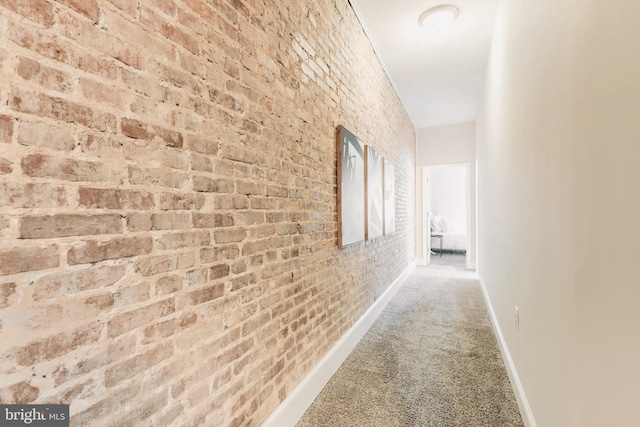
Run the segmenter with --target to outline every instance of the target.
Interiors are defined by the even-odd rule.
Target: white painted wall
[[[541,0],[533,1],[502,1],[496,24],[483,101],[477,123],[479,229],[479,273],[487,291],[538,427],[578,427],[627,426],[638,425],[637,402],[640,379],[640,280],[636,267],[640,253],[640,168],[636,165],[640,156],[640,30],[636,21],[640,13],[640,2],[629,0]],[[513,319],[514,304],[520,307],[520,331],[516,331]]]
[[[471,266],[475,268],[476,258],[476,217],[474,209],[476,202],[475,190],[476,186],[475,178],[476,174],[476,127],[474,122],[443,126],[417,129],[416,178],[417,187],[416,202],[417,209],[416,228],[416,242],[417,258],[420,263],[424,263],[423,254],[423,234],[424,230],[423,223],[424,213],[422,208],[423,204],[423,183],[422,170],[423,166],[429,166],[467,163],[470,167],[470,188],[471,210],[469,231],[470,235],[470,247],[468,253],[468,258]]]
[[[435,168],[431,170],[431,209],[433,214],[444,216],[451,219],[455,225],[455,232],[466,235],[467,231],[467,169],[462,166],[445,167]]]

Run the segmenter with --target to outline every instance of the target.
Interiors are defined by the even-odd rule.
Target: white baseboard
[[[404,282],[416,267],[415,259],[394,281],[378,299],[332,348],[267,419],[261,427],[294,427],[299,420],[325,386],[356,346],[400,288]]]
[[[534,417],[518,374],[514,363],[507,346],[489,297],[487,290],[481,278],[479,280],[483,294],[498,341],[499,345],[507,371],[524,423],[526,427],[537,427]]]
[[[426,260],[422,259],[417,259],[416,264],[418,266],[426,266],[427,264]]]

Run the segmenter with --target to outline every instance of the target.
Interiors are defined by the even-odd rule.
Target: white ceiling
[[[484,78],[494,21],[499,0],[351,0],[383,63],[397,91],[415,126],[419,128],[475,121],[484,83]],[[424,10],[443,4],[455,5],[461,11],[452,28],[446,34],[427,35],[417,21]]]

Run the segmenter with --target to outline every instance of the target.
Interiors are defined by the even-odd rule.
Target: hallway
[[[341,426],[422,426],[444,427],[451,426],[523,426],[522,421],[501,356],[479,284],[474,273],[460,268],[433,265],[416,269],[299,422],[298,427]]]

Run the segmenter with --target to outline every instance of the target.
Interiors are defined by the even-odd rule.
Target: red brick
[[[50,67],[43,66],[37,61],[23,57],[20,57],[16,70],[17,74],[21,76],[23,79],[32,81],[46,88],[60,92],[71,92],[74,86],[72,78],[68,74]]]
[[[250,230],[250,237],[254,239],[260,239],[270,237],[277,233],[273,224],[260,225],[262,226],[252,227]]]
[[[185,286],[201,285],[207,282],[207,277],[208,273],[206,268],[201,268],[194,270],[190,271],[185,274],[185,280],[184,282]]]
[[[237,245],[227,245],[223,246],[218,246],[211,248],[203,248],[200,252],[201,263],[209,263],[218,261],[231,259],[235,259],[239,257],[240,251]]]
[[[285,360],[283,359],[285,358],[281,359],[275,364],[265,373],[265,377],[268,378],[267,381],[272,379],[273,378],[280,372],[284,369],[285,365]]]
[[[128,93],[120,88],[110,85],[106,85],[91,79],[83,78],[79,80],[80,86],[83,96],[87,99],[119,109],[124,109],[127,105],[129,98]]]
[[[188,185],[189,179],[188,175],[184,173],[172,171],[165,168],[147,169],[131,166],[128,169],[130,183],[136,185],[142,185],[166,187],[170,188],[183,189]]]
[[[217,244],[223,243],[236,242],[240,242],[244,240],[247,236],[247,232],[242,229],[233,229],[229,230],[218,230],[214,231],[214,239]]]
[[[51,245],[44,247],[20,247],[4,249],[0,249],[0,275],[7,275],[30,271],[42,270],[59,266],[60,260],[59,249],[57,245]]]
[[[229,265],[225,264],[220,264],[211,267],[209,273],[209,280],[216,280],[228,276],[230,268]]]
[[[0,115],[0,143],[11,143],[13,135],[14,129],[14,121],[12,117]]]
[[[197,210],[202,209],[206,200],[203,195],[195,194],[197,195],[189,194],[176,194],[164,193],[160,195],[159,204],[159,208],[163,210]]]
[[[72,363],[65,364],[58,367],[53,373],[53,377],[57,386],[80,377],[100,368],[118,361],[134,353],[136,346],[136,337],[130,336],[115,340],[107,346],[102,348],[98,353],[88,357],[79,357],[74,359]]]
[[[99,9],[98,5],[97,0],[56,0],[60,3],[65,4],[73,9],[89,18],[94,24],[98,22]]]
[[[71,215],[31,216],[22,217],[20,221],[20,238],[31,239],[91,235],[106,234],[117,234],[123,232],[122,220],[119,215],[93,215],[89,216],[69,214]]]
[[[118,179],[117,174],[108,166],[102,163],[92,161],[64,158],[40,154],[32,154],[24,157],[21,163],[22,169],[25,175],[36,177],[46,177],[72,181],[113,181]]]
[[[203,231],[196,232],[183,232],[164,235],[158,239],[158,249],[163,250],[178,249],[188,247],[200,247],[209,245],[211,239],[210,238],[209,232]]]
[[[79,197],[79,205],[88,208],[117,209],[149,210],[154,208],[153,194],[143,191],[96,188],[86,187],[82,187],[78,189]]]
[[[103,326],[102,322],[98,321],[49,337],[32,342],[13,351],[17,361],[20,366],[29,366],[44,361],[49,361],[66,354],[80,347],[95,343],[99,339]]]
[[[199,16],[203,19],[210,22],[214,22],[219,19],[219,15],[208,2],[204,2],[197,0],[185,0],[184,3]]]
[[[191,214],[188,212],[164,212],[162,213],[154,213],[151,218],[153,230],[164,230],[187,229],[191,227]]]
[[[257,160],[257,156],[253,152],[248,150],[246,147],[230,146],[223,146],[222,154],[222,158],[232,160],[249,164],[255,164]]]
[[[128,331],[144,325],[150,322],[172,314],[175,310],[175,302],[173,298],[170,298],[114,316],[107,324],[107,330],[110,337],[118,336]]]
[[[16,289],[17,285],[14,283],[2,283],[0,286],[0,308],[5,308],[12,304],[11,298],[16,294]]]
[[[53,404],[63,404],[66,402],[74,401],[82,396],[87,394],[91,387],[91,380],[87,381],[84,381],[65,389],[59,389],[57,393],[51,398],[48,400]]]
[[[123,118],[121,124],[121,130],[123,134],[132,138],[150,140],[157,137],[163,140],[168,147],[182,148],[183,144],[183,137],[181,133],[163,128],[159,126],[148,124],[138,120],[127,118]]]
[[[76,123],[105,132],[115,133],[116,119],[112,114],[101,112],[93,109],[64,99],[22,90],[13,87],[10,95],[9,106],[17,111],[46,117],[71,123]]]
[[[218,357],[218,363],[225,364],[236,360],[249,351],[253,346],[253,339],[248,339],[243,341],[224,352]]]
[[[172,24],[166,21],[151,9],[145,6],[140,8],[140,16],[139,18],[141,23],[150,27],[164,35],[164,36],[180,45],[195,55],[199,54],[199,42],[187,32]]]
[[[192,252],[187,252],[176,255],[175,253],[168,255],[159,255],[142,259],[136,263],[135,269],[143,276],[149,276],[164,273],[178,269],[188,268],[193,266],[195,262],[195,254]]]
[[[182,148],[183,141],[182,134],[178,132],[171,130],[162,128],[158,126],[153,126],[153,130],[158,137],[164,141],[166,146],[176,148]]]
[[[42,183],[28,184],[9,182],[4,182],[0,184],[0,206],[22,208],[53,208],[65,206],[68,197],[67,190],[63,187]]]
[[[150,2],[156,9],[161,11],[165,14],[171,16],[175,16],[177,10],[175,2],[172,0],[150,0]]]
[[[112,387],[120,382],[148,369],[173,355],[173,346],[164,344],[166,345],[160,345],[142,354],[140,354],[126,361],[120,363],[106,370],[105,375],[105,387]]]
[[[196,213],[192,215],[193,217],[193,226],[196,228],[204,228],[225,227],[229,227],[234,225],[234,216],[227,214]]]
[[[34,300],[38,300],[52,298],[60,296],[69,295],[88,290],[111,286],[118,282],[124,275],[126,271],[126,265],[93,266],[89,269],[85,269],[72,272],[62,272],[45,276],[34,281],[32,285],[33,289],[33,296]]]
[[[156,295],[172,294],[179,290],[183,288],[183,282],[181,277],[177,276],[166,276],[159,279],[156,283]]]
[[[18,130],[17,141],[21,145],[46,148],[62,151],[71,151],[75,145],[73,134],[67,130],[54,127],[41,123],[35,123],[21,122]]]
[[[237,219],[239,225],[254,225],[261,224],[265,222],[265,216],[263,212],[242,212],[235,215]]]
[[[32,386],[27,380],[7,387],[0,388],[0,401],[3,404],[27,404],[35,401],[39,396],[39,388]]]
[[[127,387],[114,390],[110,393],[105,393],[105,397],[85,410],[74,415],[74,425],[79,426],[86,426],[96,422],[96,420],[100,420],[108,418],[112,419],[114,412],[128,405],[139,396],[140,386],[138,383],[133,383]]]
[[[122,16],[105,8],[102,11],[103,26],[109,33],[113,34],[128,43],[134,42],[146,52],[151,52],[154,58],[170,63],[176,61],[177,55],[177,50],[169,41],[156,36],[147,30],[137,22],[138,6],[138,2],[132,2],[133,9],[129,14],[132,19],[128,19]],[[135,68],[141,69],[139,66]]]
[[[256,283],[256,279],[255,275],[251,274],[248,274],[243,276],[234,278],[231,282],[231,290],[234,291],[247,287],[248,285]]]
[[[0,174],[9,174],[13,171],[13,167],[12,163],[8,160],[3,158],[0,158]]]
[[[240,195],[226,194],[217,194],[214,200],[214,208],[223,210],[238,209],[247,209],[249,206],[249,200],[247,196]]]
[[[219,284],[211,285],[207,287],[191,292],[185,295],[185,302],[189,304],[195,305],[200,304],[214,300],[220,298],[224,295],[224,283]]]
[[[39,24],[49,27],[53,24],[55,15],[53,7],[50,3],[44,0],[0,0],[0,6],[9,10],[21,16]]]
[[[226,179],[212,179],[208,177],[202,176],[193,176],[193,187],[194,191],[203,192],[230,193],[234,193],[234,185],[233,181]]]
[[[61,35],[76,41],[85,47],[109,56],[121,62],[126,65],[139,69],[144,68],[143,56],[142,51],[131,46],[131,43],[123,43],[115,38],[110,32],[105,30],[103,26],[98,26],[79,17],[76,14],[61,10],[57,14],[57,27]]]
[[[114,307],[120,307],[139,304],[149,300],[150,292],[150,284],[145,282],[140,284],[124,286],[120,287],[114,296]]]
[[[135,16],[137,9],[137,2],[136,2],[129,0],[106,0],[110,3],[114,5],[131,16]]]
[[[288,196],[288,190],[286,187],[274,186],[267,186],[266,193],[267,196],[272,197],[287,198]]]
[[[187,328],[193,325],[197,322],[199,316],[195,313],[185,313],[181,315],[180,320],[180,327],[183,328]]]
[[[251,267],[258,267],[263,265],[264,263],[264,256],[262,255],[256,255],[251,257],[250,262]]]
[[[118,74],[118,68],[112,61],[95,56],[68,43],[58,37],[47,34],[35,28],[16,21],[10,21],[8,35],[9,39],[20,46],[33,51],[39,54],[84,71],[111,79],[117,78]]]
[[[149,425],[149,418],[159,413],[161,409],[166,407],[168,403],[168,390],[161,390],[160,392],[156,392],[157,388],[152,391],[157,393],[147,400],[148,393],[144,393],[143,396],[146,399],[136,406],[124,411],[124,415],[116,418],[113,424],[114,425],[125,427],[136,427],[142,425]]]
[[[272,198],[258,197],[255,197],[251,198],[251,208],[254,209],[270,209],[272,210],[276,208],[276,199]]]
[[[209,172],[213,172],[213,165],[211,159],[207,156],[192,154],[191,157],[191,169],[194,171]]]
[[[122,68],[120,71],[121,79],[127,88],[139,94],[141,94],[147,97],[156,98],[162,97],[166,93],[164,88],[158,86],[156,81],[152,77],[133,70]]]
[[[179,319],[174,318],[161,322],[157,323],[145,328],[143,332],[144,337],[143,342],[145,344],[153,343],[173,335],[179,331]]]
[[[203,85],[200,81],[190,74],[160,63],[155,63],[153,71],[158,77],[166,81],[173,86],[179,88],[184,88],[191,91],[195,95],[201,96],[204,91]]]
[[[237,163],[237,162],[233,164],[233,176],[239,180],[242,179],[252,178],[252,169],[250,165],[242,163]]]
[[[114,293],[108,292],[106,293],[91,296],[81,299],[75,299],[64,306],[65,311],[64,315],[69,318],[76,319],[81,318],[83,319],[92,318],[102,314],[107,313],[114,307],[115,301]],[[48,320],[52,320],[52,316],[48,316]]]
[[[150,144],[138,142],[128,141],[124,145],[124,152],[125,156],[128,161],[141,163],[145,166],[152,167],[159,167],[168,172],[178,171],[185,172],[189,170],[189,162],[188,155],[178,150],[162,147],[158,147],[157,140]],[[148,160],[153,159],[153,162]]]
[[[251,355],[248,355],[235,364],[233,372],[236,376],[240,375],[253,361]]]
[[[152,213],[131,213],[126,216],[127,229],[132,232],[139,231],[148,231],[152,229]]]
[[[244,104],[238,99],[215,88],[209,88],[209,96],[211,100],[217,104],[222,106],[232,111],[236,111],[242,113],[245,109]],[[230,158],[228,155],[226,158]]]
[[[49,304],[42,306],[24,307],[20,309],[20,331],[25,332],[40,328],[46,331],[52,325],[59,324],[62,320],[65,313],[62,306],[59,304]]]
[[[187,137],[187,145],[189,149],[198,153],[206,154],[210,155],[214,155],[218,153],[218,142],[209,136],[199,135],[191,135]]]
[[[233,263],[231,269],[234,275],[235,274],[239,274],[243,273],[247,271],[247,265],[246,261],[243,259]]]
[[[227,160],[220,160],[212,156],[211,159],[214,171],[218,175],[230,177],[234,176],[234,164]]]
[[[97,241],[89,241],[85,242],[80,246],[72,247],[68,253],[68,263],[72,265],[95,262],[110,259],[114,259],[130,257],[149,253],[152,249],[152,241],[151,237],[129,237],[127,238],[115,238],[105,242]]]
[[[123,118],[121,124],[121,130],[123,134],[132,138],[139,139],[153,139],[155,133],[151,130],[150,126],[143,122],[136,120],[127,118]]]
[[[142,380],[143,381],[142,388],[143,393],[149,393],[164,387],[169,384],[172,386],[166,389],[173,389],[176,382],[181,383],[184,381],[184,375],[191,370],[192,367],[197,364],[196,359],[196,354],[193,352],[188,353],[180,352],[178,357],[174,357],[172,361],[164,364],[161,368],[155,369],[151,375],[145,375]],[[209,366],[203,367],[200,371],[204,377],[211,376]],[[186,378],[192,378],[192,374]],[[180,348],[179,344],[176,348]]]

